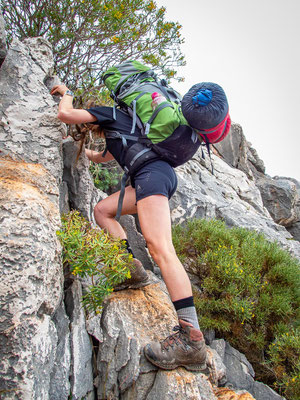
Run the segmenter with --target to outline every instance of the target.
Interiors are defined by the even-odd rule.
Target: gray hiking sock
[[[183,308],[182,308],[176,311],[178,316],[178,319],[182,319],[186,321],[187,322],[191,323],[194,327],[195,328],[200,330],[196,310],[194,306],[189,307]]]

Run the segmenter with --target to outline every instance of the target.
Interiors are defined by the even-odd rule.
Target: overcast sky
[[[267,174],[291,177],[300,181],[300,36],[300,0],[156,0],[157,5],[167,7],[167,19],[178,22],[183,26],[182,33],[185,40],[182,50],[186,57],[187,66],[179,70],[180,76],[185,76],[185,83],[172,85],[183,95],[195,82],[210,81],[220,84],[224,89],[228,98],[232,120],[242,126],[244,133],[265,163]]]

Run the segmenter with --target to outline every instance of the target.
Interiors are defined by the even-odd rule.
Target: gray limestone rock
[[[211,348],[217,351],[217,352],[221,358],[222,361],[224,361],[226,345],[226,341],[223,339],[216,339],[215,341],[214,339],[210,345]]]
[[[0,71],[0,95],[2,103],[0,111],[0,210],[1,214],[0,235],[0,254],[1,264],[0,303],[1,307],[0,328],[1,398],[6,399],[48,399],[60,340],[52,317],[61,302],[63,291],[63,280],[61,260],[61,247],[55,232],[60,228],[59,199],[59,187],[62,178],[61,125],[55,118],[55,105],[44,83],[45,77],[50,73],[53,63],[51,48],[48,42],[39,38],[26,40],[22,43],[16,40],[12,44]]]
[[[260,382],[255,381],[257,382],[254,382],[253,387],[251,391],[251,393],[254,397],[257,400],[285,400],[285,398],[281,396],[273,390],[268,386]]]
[[[254,179],[256,175],[265,173],[265,167],[263,161],[259,157],[256,151],[246,139],[242,127],[238,124],[232,123],[231,127],[230,132],[226,138],[220,142],[213,145],[219,157],[220,157],[229,165],[242,171],[247,175],[250,180]]]
[[[70,137],[65,138],[63,141],[63,150],[64,164],[63,181],[68,185],[68,194],[70,206],[73,209],[79,210],[81,213],[87,220],[95,222],[93,212],[95,206],[100,199],[106,197],[106,194],[96,189],[93,183],[89,170],[89,161],[82,152],[77,162],[76,160],[79,149],[79,144]]]
[[[66,313],[63,301],[53,316],[53,320],[57,333],[57,344],[55,361],[50,377],[50,383],[49,398],[52,400],[67,400],[70,393],[70,380],[69,380],[71,369],[70,333],[69,325],[70,321],[66,314]]]
[[[232,123],[230,132],[224,141],[214,144],[213,146],[219,156],[229,165],[242,171],[247,175],[249,179],[253,180],[256,175],[265,173],[265,167],[263,161],[259,157],[256,151],[246,139],[241,126],[235,123]]]
[[[7,52],[6,39],[5,22],[2,15],[2,11],[0,7],[0,66],[1,66],[6,56]]]
[[[60,214],[65,214],[69,212],[70,210],[69,199],[68,186],[66,182],[64,181],[63,181],[60,186],[59,189],[60,194],[59,197],[59,204]]]
[[[278,177],[272,178],[265,176],[257,179],[256,184],[260,191],[264,205],[268,210],[274,221],[279,224],[288,227],[300,221],[300,195],[299,182],[296,181],[292,179]]]
[[[159,370],[145,359],[143,352],[144,346],[152,340],[160,340],[172,333],[172,327],[178,324],[174,308],[166,292],[166,287],[156,278],[157,283],[149,285],[139,290],[126,290],[112,294],[109,299],[105,302],[102,314],[98,319],[101,329],[97,328],[97,317],[91,315],[91,323],[88,318],[89,332],[100,338],[97,361],[98,371],[97,385],[98,389],[98,399],[106,399],[111,398],[148,400],[152,399],[161,400],[168,398],[177,400],[184,399],[207,399],[215,400],[211,384],[206,380],[202,374],[189,372],[184,369],[179,368],[174,371],[165,371]],[[213,371],[214,376],[224,376],[222,369]],[[218,368],[220,363],[216,362],[212,368]]]
[[[214,175],[211,174],[211,167],[207,157],[203,160],[200,153],[197,153],[194,158],[184,165],[175,169],[178,177],[178,188],[170,202],[172,222],[177,224],[183,223],[191,218],[222,219],[229,227],[238,226],[264,233],[268,240],[277,242],[284,248],[288,250],[296,257],[300,257],[300,246],[298,242],[292,240],[291,234],[283,227],[275,223],[267,210],[264,206],[260,193],[253,180],[249,180],[245,173],[228,165],[218,157],[212,154],[212,160],[214,167]]]
[[[265,166],[263,160],[260,159],[257,152],[251,145],[248,141],[247,144],[248,142],[248,154],[247,152],[249,162],[252,164],[252,168],[250,164],[250,166],[253,172],[253,168],[255,168],[255,173],[256,171],[259,173],[265,174]]]
[[[0,367],[1,369],[1,378],[0,382],[1,392],[1,399],[6,400],[12,400],[49,399],[50,381],[50,374],[54,366],[56,351],[57,336],[55,327],[49,315],[45,315],[43,319],[34,316],[28,317],[20,323],[1,333],[0,339],[1,357]]]
[[[254,380],[255,376],[253,368],[245,356],[222,339],[212,341],[211,348],[217,351],[226,369],[226,379],[224,383],[227,386],[231,386],[236,390],[238,389],[245,390],[252,394],[256,400],[284,400],[284,398],[274,391],[268,386],[260,382]]]
[[[17,161],[24,161],[29,163],[42,164],[60,184],[62,173],[62,153],[61,138],[65,130],[64,125],[56,118],[57,106],[44,83],[45,78],[52,72],[53,60],[51,46],[47,41],[41,38],[31,38],[23,41],[13,40],[5,60],[0,70],[0,96],[2,103],[0,111],[0,157],[8,156]]]
[[[208,362],[209,364],[213,364],[214,366],[213,370],[215,371],[214,380],[214,384],[217,386],[223,386],[226,384],[227,380],[226,372],[226,368],[223,362],[223,359],[216,350],[211,347],[208,347]]]
[[[1,388],[10,389],[18,389],[17,393],[20,399],[35,398],[47,399],[46,393],[49,388],[50,373],[53,367],[56,349],[57,337],[55,326],[51,320],[51,316],[58,306],[62,295],[62,267],[60,261],[60,247],[55,233],[60,224],[58,204],[58,189],[54,179],[42,165],[17,162],[6,160],[0,160],[1,169],[0,194],[1,225],[0,230],[0,246],[1,270],[0,299],[1,311],[0,324],[1,332],[0,339],[2,352],[1,357]]]
[[[235,349],[226,342],[225,352],[223,361],[226,367],[227,384],[230,383],[234,388],[241,389],[245,389],[251,393],[255,375],[253,368],[246,358],[244,354]]]
[[[141,233],[138,232],[136,226],[134,217],[130,215],[120,217],[120,222],[124,229],[127,234],[129,242],[135,257],[141,261],[145,269],[149,270],[154,271],[154,266],[155,264],[150,255],[147,249],[145,240]]]
[[[259,157],[257,152],[246,139],[243,133],[241,126],[233,123],[231,128],[231,132],[225,140],[214,145],[215,153],[224,160],[227,164],[244,172],[250,180],[254,180],[257,187],[260,191],[264,207],[267,209],[271,217],[277,224],[285,226],[295,239],[299,241],[299,236],[297,233],[297,227],[292,227],[300,221],[300,192],[299,188],[300,184],[295,179],[282,177],[276,177],[272,178],[265,174],[265,167],[263,162]]]
[[[242,127],[238,124],[232,123],[230,131],[225,140],[222,141],[213,145],[213,147],[221,158],[232,167],[240,169],[252,177],[252,175],[247,164],[247,142],[245,137],[243,133]]]
[[[157,372],[155,380],[151,389],[147,396],[144,398],[147,400],[162,400],[166,399],[171,400],[175,400],[184,399],[191,400],[195,399],[200,400],[217,400],[217,397],[215,396],[210,383],[204,375],[199,373],[194,373],[188,372],[181,368],[176,369],[176,370],[168,372],[161,370]]]
[[[295,240],[300,241],[300,222],[296,222],[296,223],[289,227],[287,227],[287,229],[291,235],[292,235]]]
[[[92,342],[86,330],[86,325],[85,312],[81,303],[82,293],[81,284],[79,280],[75,279],[72,285],[68,289],[66,295],[66,309],[70,319],[70,331],[71,353],[71,392],[74,400],[80,400],[88,395],[93,399],[93,392],[94,388],[93,381],[92,358]]]

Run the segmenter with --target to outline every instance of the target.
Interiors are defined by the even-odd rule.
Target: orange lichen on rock
[[[234,392],[233,390],[226,388],[216,388],[214,391],[215,394],[218,400],[255,400],[255,399],[251,394],[247,392],[241,391]]]
[[[49,189],[49,182],[51,187],[55,183],[54,179],[44,166],[40,164],[28,163],[22,161],[18,161],[7,159],[0,158],[0,181],[5,180],[5,181],[20,182],[29,183],[38,188],[45,188],[45,184]]]
[[[130,319],[132,320],[136,319],[136,323],[131,323],[131,325],[135,327],[136,334],[142,343],[146,344],[151,340],[160,340],[172,333],[172,327],[179,324],[176,315],[175,310],[171,302],[169,297],[162,288],[162,283],[154,283],[137,290],[125,290],[113,293],[108,300],[113,307],[126,318],[125,315],[130,315]]]
[[[16,161],[8,159],[0,159],[0,199],[2,203],[12,204],[18,202],[22,202],[42,205],[48,215],[53,216],[57,214],[57,205],[50,196],[55,195],[55,199],[58,199],[58,191],[56,182],[52,175],[40,164],[27,163],[22,161]]]

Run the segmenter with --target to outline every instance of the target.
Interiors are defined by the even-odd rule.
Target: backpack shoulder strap
[[[161,104],[157,107],[155,109],[150,118],[147,122],[145,126],[145,135],[147,136],[149,133],[151,124],[161,110],[167,107],[169,107],[174,108],[174,107],[170,102],[166,102],[166,103]]]

